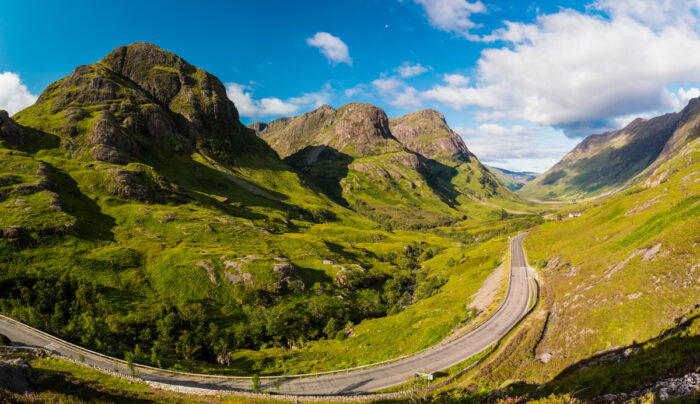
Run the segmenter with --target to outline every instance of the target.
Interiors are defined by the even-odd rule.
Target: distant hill
[[[486,166],[497,178],[505,186],[512,191],[516,191],[520,189],[528,182],[536,178],[538,174],[534,172],[518,172],[490,166]]]
[[[557,164],[534,180],[525,185],[518,193],[524,197],[542,200],[562,200],[593,197],[622,190],[645,178],[653,168],[668,160],[672,153],[700,134],[696,126],[700,117],[700,101],[694,98],[680,113],[671,113],[650,119],[638,118],[622,129],[588,137],[567,154]]]
[[[517,198],[490,173],[467,148],[460,136],[449,128],[442,114],[433,110],[418,111],[395,119],[389,119],[381,108],[369,104],[351,103],[336,110],[327,105],[296,117],[281,118],[267,123],[257,122],[250,125],[286,162],[301,172],[307,180],[334,200],[375,220],[396,225],[445,224],[464,215],[475,200],[502,200],[517,204]]]

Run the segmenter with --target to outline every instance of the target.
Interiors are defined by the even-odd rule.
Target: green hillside
[[[700,325],[698,307],[700,292],[700,259],[697,246],[700,241],[700,139],[695,139],[679,148],[644,181],[624,192],[601,200],[569,208],[531,231],[524,242],[529,262],[539,272],[542,302],[498,357],[478,373],[476,384],[502,395],[544,397],[552,393],[571,393],[582,399],[590,400],[605,394],[633,392],[665,378],[682,376],[697,369],[700,358]]]
[[[343,184],[358,193],[341,193],[351,207],[367,202],[367,209],[351,210],[307,173],[297,174],[291,156],[284,163],[268,145],[240,123],[219,79],[151,44],[140,43],[118,48],[99,62],[76,68],[71,75],[48,86],[34,105],[10,118],[0,112],[0,267],[0,312],[92,349],[143,364],[233,374],[300,372],[341,368],[381,360],[427,347],[474,320],[477,313],[466,305],[504,255],[508,235],[531,225],[535,217],[503,215],[501,207],[478,204],[466,220],[445,200],[447,183],[432,175],[426,159],[409,151],[389,135],[387,118],[364,122],[364,106],[352,105],[338,111],[337,130],[366,138],[371,145],[331,143],[337,150],[321,160],[332,168],[339,153],[358,159]],[[393,230],[371,219],[397,216],[452,225],[423,232]]]
[[[533,214],[538,208],[518,198],[506,188],[470,153],[460,137],[448,127],[441,113],[433,110],[418,111],[396,119],[388,119],[383,110],[369,104],[352,103],[335,110],[327,105],[296,117],[278,119],[266,124],[260,122],[250,125],[288,163],[299,171],[307,182],[340,204],[391,228],[416,229],[453,224],[466,217],[485,219],[498,218],[503,209]]]
[[[526,184],[518,193],[523,197],[539,200],[572,200],[589,198],[619,191],[628,188],[644,178],[655,168],[662,164],[671,156],[673,151],[698,134],[693,130],[700,115],[700,100],[694,99],[681,112],[668,114],[650,119],[636,119],[623,129],[598,135],[592,135],[586,138],[553,167],[534,180]]]

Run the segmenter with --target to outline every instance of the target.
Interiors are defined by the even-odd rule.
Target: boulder
[[[0,140],[3,140],[8,143],[12,147],[18,149],[24,147],[24,134],[22,128],[9,116],[8,112],[4,110],[0,110]]]
[[[120,125],[116,118],[109,111],[103,111],[92,123],[90,135],[88,139],[89,144],[93,147],[91,151],[91,156],[96,160],[119,164],[125,164],[138,158],[138,148],[135,141],[130,137]]]

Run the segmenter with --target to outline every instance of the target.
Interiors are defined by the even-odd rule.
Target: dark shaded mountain
[[[518,193],[523,196],[540,200],[557,199],[572,199],[592,197],[614,192],[627,188],[647,176],[651,170],[669,159],[673,152],[697,137],[700,132],[697,127],[700,109],[700,101],[694,98],[680,113],[671,113],[650,119],[636,119],[623,129],[587,137],[552,168],[524,186]]]

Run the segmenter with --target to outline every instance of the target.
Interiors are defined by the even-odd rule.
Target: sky
[[[490,1],[486,0],[220,1],[75,1],[69,2],[0,0],[0,107],[13,114],[32,104],[47,85],[69,74],[77,66],[98,61],[117,46],[140,41],[151,42],[220,77],[245,124],[300,114],[327,103],[336,108],[353,101],[373,103],[395,117],[427,107],[442,111],[449,125],[463,137],[469,149],[487,164],[508,169],[541,172],[549,168],[587,135],[621,128],[636,117],[650,117],[679,110],[700,93],[700,0]]]

